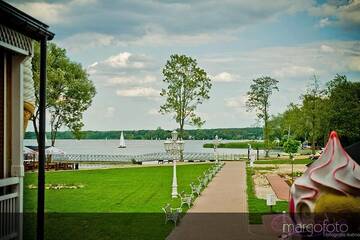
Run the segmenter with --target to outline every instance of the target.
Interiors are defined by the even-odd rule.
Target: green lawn
[[[83,186],[82,188],[74,189],[46,190],[46,231],[47,239],[164,239],[170,232],[173,227],[172,223],[164,224],[164,216],[161,209],[166,203],[170,203],[173,207],[179,207],[180,199],[171,200],[172,166],[148,167],[77,171],[46,172],[46,184],[61,184]],[[26,239],[34,239],[35,217],[32,213],[36,212],[36,203],[37,189],[29,189],[29,185],[36,185],[37,173],[27,173],[25,177],[24,192],[24,207],[26,214],[25,221]],[[190,192],[189,184],[211,166],[210,164],[193,164],[191,165],[178,165],[177,170],[179,192],[183,191]]]
[[[280,213],[283,211],[288,211],[288,202],[284,201],[278,201],[274,207],[273,208],[271,213],[269,206],[266,205],[266,200],[257,198],[255,194],[254,184],[253,182],[252,175],[254,174],[253,170],[249,167],[246,168],[247,186],[248,207],[249,213],[249,223],[252,224],[261,224],[262,222],[262,218],[261,216],[265,214],[276,213]]]

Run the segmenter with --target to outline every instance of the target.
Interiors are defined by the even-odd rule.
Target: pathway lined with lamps
[[[248,232],[248,216],[244,213],[248,213],[246,189],[246,162],[227,162],[222,169],[210,183],[207,187],[194,202],[193,206],[181,220],[180,224],[171,232],[167,239],[233,239],[242,236]]]

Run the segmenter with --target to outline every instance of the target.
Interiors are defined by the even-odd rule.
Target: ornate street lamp
[[[213,142],[214,152],[216,162],[218,163],[218,158],[217,149],[220,143],[220,140],[217,135],[216,135]]]
[[[180,156],[181,152],[183,152],[184,148],[184,143],[185,142],[180,139],[178,139],[178,133],[174,130],[171,134],[171,139],[167,139],[164,143],[164,147],[166,152],[172,156],[173,160],[173,172],[172,191],[172,198],[177,198],[178,194],[177,189],[177,184],[176,165],[176,161]]]

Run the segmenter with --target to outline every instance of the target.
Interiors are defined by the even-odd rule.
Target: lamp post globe
[[[171,134],[171,139],[166,140],[164,143],[164,147],[166,152],[172,156],[173,160],[173,171],[172,190],[172,198],[178,198],[177,183],[176,165],[176,161],[180,154],[184,149],[184,143],[182,140],[178,140],[178,135],[177,131],[173,130]]]

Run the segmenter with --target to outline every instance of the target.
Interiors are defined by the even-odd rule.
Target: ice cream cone
[[[23,80],[24,88],[24,110],[23,129],[25,133],[29,121],[33,115],[35,110],[35,94],[33,77],[32,68],[32,62],[31,64],[32,57],[30,57],[25,60],[23,64],[24,70],[24,76]]]
[[[26,131],[29,121],[33,115],[35,110],[35,106],[32,104],[28,102],[24,102],[24,113],[23,124],[23,128],[24,132]]]

